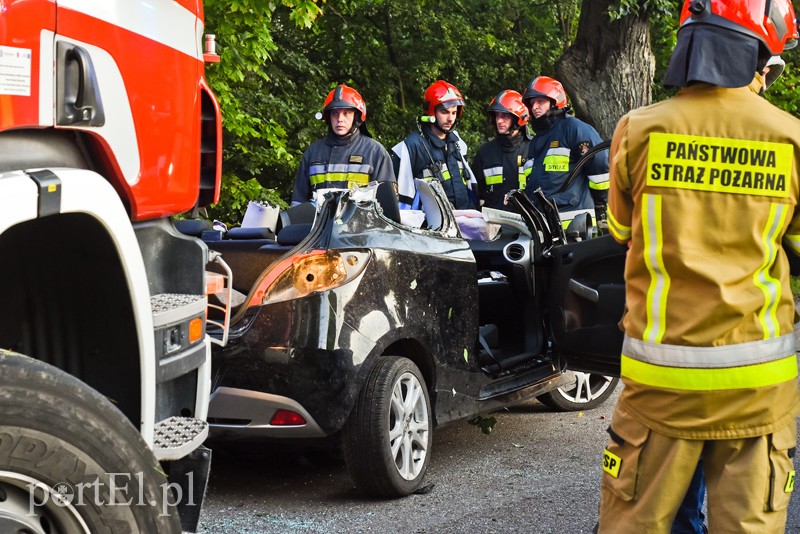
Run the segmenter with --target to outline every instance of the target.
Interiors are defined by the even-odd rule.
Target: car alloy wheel
[[[429,463],[432,441],[432,421],[429,394],[425,381],[416,365],[408,359],[400,357],[383,356],[378,358],[372,366],[343,433],[343,449],[348,468],[357,486],[367,494],[389,497],[400,497],[415,492],[421,485]]]
[[[414,374],[407,372],[400,376],[395,383],[392,392],[389,419],[389,438],[392,455],[399,473],[405,480],[413,480],[419,475],[427,456],[429,442],[428,435],[430,431],[428,408],[425,397],[426,393],[422,385]]]
[[[604,403],[607,398],[612,395],[619,381],[619,378],[592,373],[572,371],[566,371],[565,376],[570,379],[570,384],[539,396],[536,398],[547,406],[560,411],[572,411],[592,409]]]

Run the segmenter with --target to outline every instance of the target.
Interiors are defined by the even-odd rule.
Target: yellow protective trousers
[[[692,440],[670,437],[654,431],[618,409],[614,416],[609,443],[604,455],[599,524],[599,534],[622,534],[669,533],[677,511],[685,495],[698,462],[702,458],[708,492],[708,524],[710,533],[784,534],[788,505],[794,485],[793,459],[797,438],[795,422],[769,435],[746,438],[719,440]]]

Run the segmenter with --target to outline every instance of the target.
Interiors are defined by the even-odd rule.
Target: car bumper
[[[215,438],[312,438],[325,437],[325,433],[302,405],[290,398],[278,395],[231,387],[219,387],[212,394],[209,406],[208,420],[210,424],[210,437]],[[271,421],[277,410],[289,410],[302,416],[307,423],[300,425],[272,425]]]

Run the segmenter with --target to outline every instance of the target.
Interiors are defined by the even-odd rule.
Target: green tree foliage
[[[303,136],[295,126],[303,121],[302,92],[303,78],[320,72],[313,60],[304,53],[273,39],[273,34],[279,36],[310,27],[321,11],[314,0],[272,2],[253,0],[205,0],[206,32],[217,35],[217,50],[223,60],[206,68],[208,79],[219,100],[223,117],[223,187],[219,205],[210,208],[209,215],[230,223],[240,222],[247,205],[245,199],[278,201],[287,195],[287,183],[283,180],[272,181],[267,178],[272,175],[288,176],[295,165],[296,154],[289,140],[290,135],[300,142],[308,143],[313,136]]]
[[[207,32],[216,35],[222,62],[207,67],[208,78],[222,105],[224,133],[224,189],[232,188],[236,195],[278,196],[288,200],[299,159],[310,143],[326,134],[325,123],[315,118],[328,92],[341,82],[353,86],[366,98],[369,127],[374,137],[389,149],[415,128],[415,117],[421,113],[422,95],[428,84],[442,78],[458,86],[467,101],[459,131],[469,143],[471,154],[492,135],[484,113],[490,100],[503,89],[521,90],[536,75],[555,75],[555,63],[575,38],[580,7],[585,0],[403,0],[205,0]],[[660,85],[674,43],[679,0],[616,0],[608,11],[609,19],[646,13],[650,22],[652,48],[657,65],[652,97],[655,102],[672,94]],[[797,113],[800,97],[796,90],[800,80],[791,52],[786,55],[787,70],[767,97],[788,111]],[[274,192],[253,189],[254,179]],[[239,213],[233,209],[225,216],[233,218]]]
[[[492,135],[484,113],[490,100],[503,89],[523,90],[528,80],[541,73],[552,75],[554,63],[572,38],[579,1],[548,2],[475,0],[399,2],[387,0],[330,0],[325,8],[325,16],[318,20],[319,40],[329,40],[332,34],[339,35],[327,60],[332,83],[351,81],[365,97],[371,115],[370,124],[376,138],[389,148],[401,140],[415,128],[415,117],[420,116],[424,90],[437,79],[444,79],[456,85],[465,96],[466,106],[459,130],[473,150]]]
[[[786,63],[784,72],[766,93],[766,98],[771,102],[782,109],[796,116],[800,116],[800,50],[790,50],[782,55]]]
[[[506,0],[500,10],[493,0],[421,1],[361,0],[330,0],[326,3],[305,3],[206,0],[206,32],[215,34],[222,63],[207,67],[209,81],[221,101],[224,131],[224,188],[247,189],[237,182],[253,178],[288,199],[299,158],[310,143],[326,134],[325,124],[313,117],[321,108],[326,94],[340,82],[356,87],[368,103],[368,125],[375,138],[389,148],[404,138],[415,126],[415,117],[421,113],[422,95],[426,87],[438,78],[453,82],[465,95],[467,105],[459,130],[473,149],[492,136],[484,112],[490,100],[503,88],[523,89],[528,80],[539,74],[553,74],[553,65],[573,35],[580,0],[532,3],[521,0]]]

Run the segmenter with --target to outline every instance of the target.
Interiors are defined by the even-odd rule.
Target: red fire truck
[[[221,134],[219,106],[205,80],[204,62],[219,60],[204,43],[203,0],[1,0],[0,5],[0,369],[0,531],[51,533],[194,532],[207,479],[211,451],[203,448],[210,379],[210,339],[207,333],[207,263],[218,260],[199,239],[177,232],[172,217],[216,201],[220,192]]]

